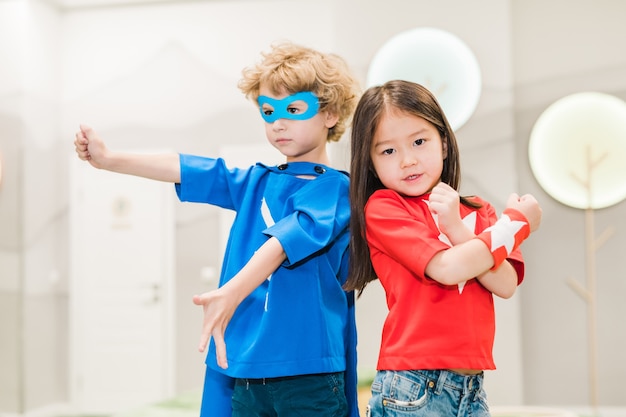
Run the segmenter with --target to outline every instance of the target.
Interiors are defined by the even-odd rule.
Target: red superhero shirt
[[[435,254],[450,247],[447,237],[440,233],[435,219],[428,208],[428,195],[406,198],[391,190],[377,190],[370,198],[365,208],[366,234],[373,266],[385,291],[389,312],[384,324],[377,370],[451,369],[455,368],[476,369],[495,369],[492,353],[495,330],[493,295],[474,278],[460,285],[446,286],[426,277],[425,268]],[[483,204],[481,208],[475,209],[460,204],[460,213],[465,225],[478,234],[497,220],[495,209],[484,200],[474,196],[473,201]],[[524,264],[519,248],[508,257],[518,275],[518,286],[524,277]]]

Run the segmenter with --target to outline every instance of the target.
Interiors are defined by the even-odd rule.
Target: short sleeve
[[[425,268],[435,254],[450,247],[438,239],[439,233],[425,203],[419,207],[407,204],[403,198],[387,190],[383,190],[373,194],[366,205],[365,211],[366,225],[366,238],[373,257],[378,250],[417,276],[425,277]]]
[[[229,169],[222,158],[211,158],[184,154],[180,154],[181,183],[175,184],[176,191],[180,201],[207,203],[230,209],[237,209],[238,202],[242,200],[245,191],[245,187],[251,170],[237,168]]]
[[[333,242],[339,235],[346,232],[349,222],[350,209],[348,195],[348,178],[343,174],[336,172],[332,174],[326,173],[324,177],[319,177],[297,191],[292,198],[293,212],[264,231],[266,235],[276,237],[280,242],[287,256],[286,266],[292,266],[323,249]]]

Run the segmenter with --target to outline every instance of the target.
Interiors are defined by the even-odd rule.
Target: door
[[[95,169],[74,157],[71,165],[70,242],[71,273],[70,278],[70,370],[72,403],[82,412],[95,413],[112,413],[159,401],[171,395],[173,391],[173,285],[174,222],[173,207],[175,193],[173,185]]]

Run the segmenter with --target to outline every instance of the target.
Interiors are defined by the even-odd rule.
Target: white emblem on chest
[[[275,223],[265,199],[263,198],[261,203],[261,207],[260,209],[262,217],[267,228],[268,227],[272,227]],[[267,311],[268,307],[269,287],[267,293],[266,291],[264,310]],[[267,279],[267,281],[271,281],[272,275],[270,275]]]

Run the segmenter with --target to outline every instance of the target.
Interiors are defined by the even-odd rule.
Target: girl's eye
[[[382,151],[382,154],[386,155],[390,155],[394,153],[394,149],[390,148],[391,149],[386,149]]]
[[[423,144],[424,143],[424,139],[418,139],[416,140],[415,140],[414,144],[419,146]]]

